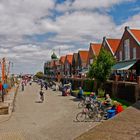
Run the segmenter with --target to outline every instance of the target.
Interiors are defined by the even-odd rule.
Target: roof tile
[[[120,40],[121,39],[106,39],[111,48],[114,54],[115,53],[116,53],[117,50],[119,46]]]
[[[82,51],[82,50],[78,52],[80,56],[82,62],[87,62],[88,56],[89,51]]]
[[[140,30],[132,29],[129,30],[132,32],[132,33],[136,38],[140,43]]]
[[[73,55],[71,54],[67,55],[66,54],[66,59],[71,65],[72,63],[72,61]]]
[[[96,56],[98,56],[101,48],[102,44],[95,43],[91,43],[90,46],[93,51],[94,52]]]
[[[64,64],[66,56],[61,56],[60,59],[60,63]]]

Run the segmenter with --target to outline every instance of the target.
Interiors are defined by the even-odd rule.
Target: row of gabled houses
[[[130,76],[130,72],[139,77],[140,73],[140,29],[130,29],[128,26],[124,28],[124,32],[123,33],[122,38],[118,39],[103,37],[103,39],[101,43],[90,43],[90,46],[86,49],[88,50],[79,50],[78,52],[71,54],[67,54],[64,56],[62,56],[58,59],[54,52],[52,56],[51,55],[51,60],[45,63],[44,68],[44,73],[49,76],[55,76],[59,75],[69,77],[77,77],[86,76],[86,74],[89,68],[90,64],[92,64],[94,60],[94,58],[98,56],[100,52],[101,48],[103,48],[110,52],[114,58],[115,58],[117,63],[112,67],[112,71],[116,72],[114,73],[120,72],[124,77],[124,73]]]

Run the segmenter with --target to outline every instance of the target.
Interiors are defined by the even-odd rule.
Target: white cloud
[[[140,21],[139,23],[140,19],[140,14],[136,14],[138,15],[135,15],[131,17],[128,18],[121,26],[121,27],[130,26],[130,28],[140,28]]]
[[[77,0],[73,1],[69,0],[65,2],[66,3],[60,4],[58,5],[57,8],[59,11],[63,11],[76,10],[84,10],[82,9],[86,10],[84,9],[89,10],[99,9],[103,8],[106,9],[111,7],[117,4],[123,3],[125,2],[136,1],[134,0]]]
[[[66,14],[62,16],[57,18],[56,21],[52,22],[52,26],[59,28],[59,30],[56,30],[57,36],[54,38],[52,40],[60,42],[79,41],[86,42],[89,40],[96,40],[101,39],[105,34],[106,36],[109,32],[113,32],[114,29],[115,31],[115,27],[116,27],[112,19],[107,15],[103,15],[96,12],[84,12],[78,11],[80,12],[75,12],[68,14]]]
[[[0,58],[5,57],[9,59],[14,62],[14,72],[23,72],[27,73],[30,72],[34,72],[38,70],[43,69],[43,63],[47,60],[49,60],[53,49],[55,49],[56,54],[59,55],[59,47],[60,49],[60,54],[65,55],[68,53],[76,52],[80,49],[88,49],[90,42],[102,41],[103,36],[117,37],[121,37],[125,25],[132,27],[140,28],[139,22],[140,20],[140,15],[138,14],[134,16],[129,18],[128,20],[124,21],[122,25],[117,26],[111,17],[111,16],[106,13],[106,10],[117,4],[130,1],[136,1],[134,0],[86,0],[76,0],[72,2],[68,0],[64,3],[55,6],[55,0],[1,0],[0,5]],[[38,42],[29,38],[25,38],[25,35],[32,36],[32,35],[48,33],[49,32],[53,33],[56,35],[46,38],[46,42]],[[61,15],[54,15],[57,17],[52,19],[48,16],[53,16],[52,11],[49,10],[54,10],[63,11]],[[105,10],[102,12],[97,12],[101,9]]]
[[[49,15],[49,9],[51,9],[53,8],[55,3],[54,2],[53,0],[2,0],[0,4],[0,28],[0,34],[22,35],[27,34],[40,33],[40,29],[39,24],[38,22],[41,17]]]

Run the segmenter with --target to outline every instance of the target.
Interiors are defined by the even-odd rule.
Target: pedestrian
[[[40,87],[41,85],[41,90],[42,90],[44,85],[42,81],[41,82]]]
[[[2,102],[4,102],[4,97],[6,93],[6,89],[2,86]]]
[[[48,85],[46,81],[45,83],[45,89],[47,90],[48,89]]]
[[[83,91],[82,87],[79,87],[78,97],[80,100],[83,96]]]
[[[0,96],[2,99],[2,84],[0,80]]]
[[[24,91],[24,81],[22,81],[21,84],[21,91]]]
[[[40,91],[40,98],[43,103],[44,100],[44,93],[41,89]]]

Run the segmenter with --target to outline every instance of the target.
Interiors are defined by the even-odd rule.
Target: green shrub
[[[100,97],[104,97],[105,93],[105,91],[103,89],[99,88],[98,91],[98,96]]]

